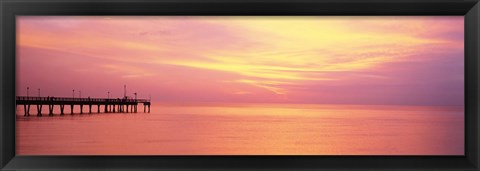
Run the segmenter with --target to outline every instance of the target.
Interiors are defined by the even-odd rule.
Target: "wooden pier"
[[[37,116],[42,116],[42,109],[43,105],[48,106],[49,116],[53,116],[54,107],[59,105],[60,109],[60,115],[64,115],[65,106],[69,106],[71,110],[70,114],[74,115],[74,110],[75,106],[80,106],[80,114],[84,114],[83,110],[84,106],[88,106],[88,113],[92,113],[92,106],[97,106],[97,113],[137,113],[137,108],[139,103],[142,103],[144,108],[144,113],[146,112],[150,113],[150,101],[145,99],[129,99],[125,98],[121,99],[119,98],[115,99],[105,98],[76,98],[54,97],[36,97],[16,96],[16,105],[23,105],[24,109],[24,116],[30,116],[30,111],[31,105],[35,105],[37,110]],[[103,110],[100,108],[103,107]]]

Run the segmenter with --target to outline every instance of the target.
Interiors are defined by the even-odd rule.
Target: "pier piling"
[[[24,116],[30,116],[30,104],[24,104],[24,112],[25,112]]]
[[[60,106],[61,114],[59,115],[64,115],[64,104],[61,104]]]
[[[44,106],[40,105],[37,105],[37,113],[38,111],[37,116],[42,116],[42,112],[41,114],[42,110],[42,107]]]
[[[54,105],[48,105],[49,107],[49,116],[53,116],[53,113]]]

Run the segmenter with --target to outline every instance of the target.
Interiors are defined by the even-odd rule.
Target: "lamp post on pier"
[[[27,87],[27,99],[29,96],[29,87]]]
[[[126,85],[124,85],[124,98],[127,99],[126,92]]]
[[[137,100],[137,93],[136,92],[134,93],[135,97],[135,103]]]
[[[38,97],[40,97],[40,87],[38,90]]]
[[[108,96],[107,96],[109,100],[109,96],[110,92],[108,90],[107,94],[108,92]]]
[[[74,98],[74,94],[75,90],[73,88],[72,93],[72,98]]]

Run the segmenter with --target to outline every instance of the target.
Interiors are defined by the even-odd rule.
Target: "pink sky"
[[[26,95],[26,87],[30,87],[30,96],[37,96],[40,87],[42,96],[71,97],[73,88],[78,98],[78,91],[82,91],[82,97],[106,97],[109,90],[111,97],[123,96],[123,84],[127,85],[129,97],[136,91],[139,98],[148,98],[150,93],[153,101],[166,102],[254,102],[277,103],[378,104],[413,105],[464,105],[464,20],[462,16],[448,17],[431,16],[427,17],[220,17],[116,17],[64,16],[19,16],[17,20],[17,95]]]

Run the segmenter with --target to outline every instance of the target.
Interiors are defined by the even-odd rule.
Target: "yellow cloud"
[[[276,86],[284,84],[288,84],[288,82],[269,81],[264,81],[248,80],[237,80],[233,82],[244,83],[249,84],[254,86],[266,89],[276,94],[282,95],[287,93],[287,90],[282,88],[276,87]]]

